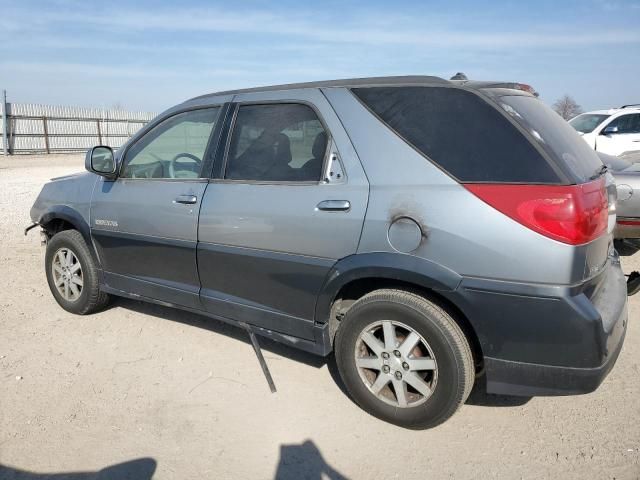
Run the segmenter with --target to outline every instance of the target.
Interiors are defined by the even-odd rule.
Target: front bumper
[[[544,395],[568,395],[588,393],[596,389],[613,367],[622,347],[627,327],[627,286],[617,256],[610,258],[608,267],[597,277],[581,285],[568,287],[559,286],[515,284],[464,279],[458,292],[462,299],[463,310],[478,335],[483,357],[488,393],[531,396]]]

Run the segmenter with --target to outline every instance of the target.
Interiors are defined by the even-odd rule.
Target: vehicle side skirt
[[[320,356],[327,356],[331,351],[331,345],[329,339],[328,324],[314,326],[314,334],[315,340],[306,340],[252,325],[249,327],[257,334],[277,342]],[[101,285],[101,290],[110,294],[136,300],[140,300],[197,314],[223,322],[240,328],[244,328],[238,321],[213,313],[194,308],[192,308],[130,293],[110,287],[105,285]]]

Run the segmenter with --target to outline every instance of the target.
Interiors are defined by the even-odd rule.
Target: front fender
[[[329,272],[318,298],[315,311],[315,321],[322,323],[329,321],[332,303],[342,288],[350,282],[363,279],[381,279],[406,282],[425,288],[438,291],[454,291],[461,282],[462,277],[455,272],[441,265],[426,259],[406,254],[382,252],[375,252],[351,255],[337,262]]]

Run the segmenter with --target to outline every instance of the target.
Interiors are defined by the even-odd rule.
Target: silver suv
[[[42,227],[47,244],[45,266],[48,283],[57,302],[68,311],[86,315],[106,306],[110,294],[169,305],[229,322],[248,324],[259,334],[324,357],[334,351],[340,374],[352,398],[366,411],[389,422],[411,428],[427,428],[444,422],[465,402],[477,378],[490,393],[522,395],[567,395],[594,391],[612,368],[623,344],[627,320],[626,285],[610,235],[616,218],[606,186],[606,170],[596,155],[569,125],[519,84],[445,80],[433,77],[386,77],[275,86],[217,93],[191,99],[161,114],[116,152],[101,145],[87,153],[85,173],[56,179],[45,185],[30,213],[33,221]]]

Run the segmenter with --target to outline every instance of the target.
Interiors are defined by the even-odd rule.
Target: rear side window
[[[462,182],[498,182],[559,183],[562,179],[519,130],[494,108],[477,95],[461,89],[437,87],[372,87],[353,89],[353,93],[386,124],[409,143],[450,174]]]
[[[262,181],[320,181],[322,168],[327,147],[328,137],[324,127],[311,107],[301,104],[269,104],[267,105],[248,105],[240,106],[235,122],[229,150],[225,178],[233,180]]]

